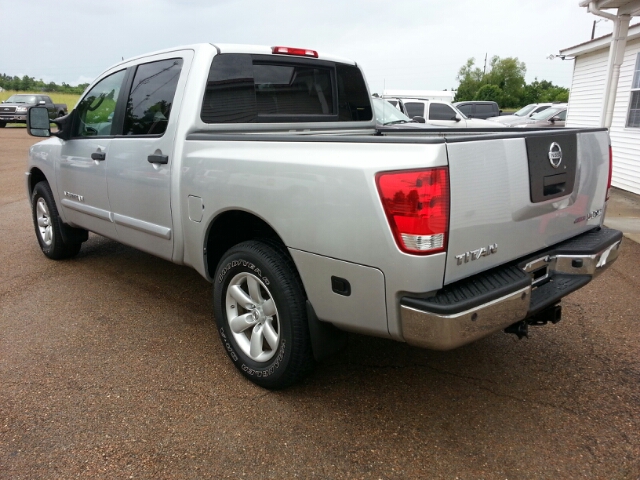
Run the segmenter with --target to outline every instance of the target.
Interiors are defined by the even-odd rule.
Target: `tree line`
[[[21,78],[17,76],[11,76],[4,74],[0,74],[0,87],[5,90],[35,92],[52,92],[78,94],[82,94],[88,85],[88,83],[80,84],[74,87],[63,82],[61,86],[53,82],[46,83],[42,80],[37,80],[33,77],[25,75]]]
[[[495,101],[503,108],[518,108],[531,103],[556,102],[568,102],[569,96],[569,89],[557,86],[546,80],[538,81],[537,77],[531,84],[525,83],[526,65],[517,58],[510,57],[502,59],[498,56],[493,56],[490,62],[488,72],[475,65],[475,58],[470,58],[460,69],[456,78],[460,82],[454,101],[484,100]]]

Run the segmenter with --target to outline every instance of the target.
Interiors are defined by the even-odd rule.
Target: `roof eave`
[[[576,56],[585,54],[609,47],[611,40],[612,34],[609,34],[590,41],[564,49],[559,51],[560,55],[565,56]],[[636,24],[629,28],[627,39],[629,41],[640,37],[640,24]]]

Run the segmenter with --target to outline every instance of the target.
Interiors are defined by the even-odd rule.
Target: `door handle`
[[[95,152],[91,154],[91,158],[94,160],[99,161],[104,161],[106,158],[106,154],[103,152]]]
[[[152,163],[163,164],[168,164],[169,159],[167,155],[163,155],[153,154],[148,156],[148,162],[154,164]]]

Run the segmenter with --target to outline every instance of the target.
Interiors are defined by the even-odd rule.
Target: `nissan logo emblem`
[[[558,168],[562,161],[562,152],[561,148],[559,144],[553,141],[550,146],[548,156],[550,162],[553,168]]]

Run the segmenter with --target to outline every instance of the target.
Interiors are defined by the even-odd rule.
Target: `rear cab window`
[[[201,111],[202,122],[210,124],[225,123],[290,123],[360,121],[370,121],[373,117],[368,91],[360,70],[355,66],[325,61],[299,58],[274,57],[266,55],[242,54],[219,54],[212,60]]]

